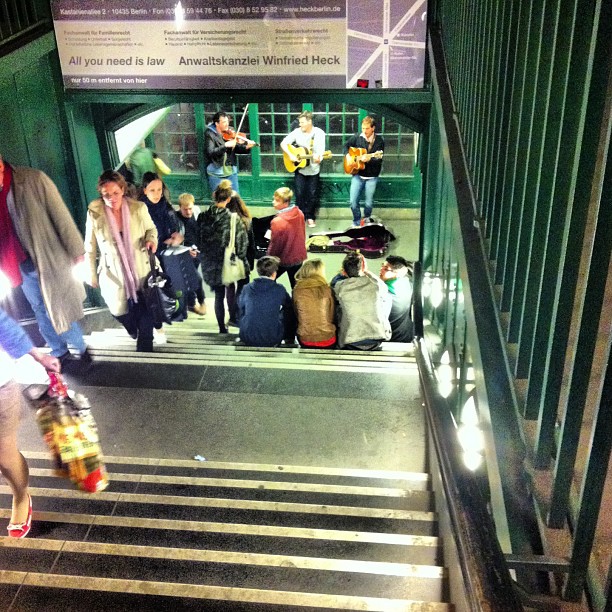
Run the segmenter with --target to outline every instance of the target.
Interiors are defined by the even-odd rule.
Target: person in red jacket
[[[267,251],[267,255],[279,257],[280,261],[277,278],[287,271],[291,287],[295,286],[295,275],[301,266],[302,262],[307,260],[305,220],[304,215],[300,209],[291,202],[293,195],[292,190],[286,187],[281,187],[274,192],[273,205],[277,213],[270,226],[270,241]]]

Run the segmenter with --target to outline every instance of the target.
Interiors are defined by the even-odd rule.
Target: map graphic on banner
[[[406,88],[422,87],[425,61],[426,0],[385,0],[373,10],[371,0],[354,0],[348,7],[346,0],[277,0],[258,3],[247,0],[172,0],[52,0],[52,8],[57,44],[65,87],[73,89],[115,89],[138,90],[225,88],[258,89],[330,89],[361,87]]]

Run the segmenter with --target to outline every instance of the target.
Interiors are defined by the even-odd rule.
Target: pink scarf
[[[129,206],[126,198],[123,198],[121,209],[123,229],[122,234],[119,230],[111,208],[108,206],[104,206],[108,223],[119,254],[120,258],[124,281],[124,287],[127,299],[131,299],[137,304],[138,276],[136,272],[133,247],[131,240],[130,221]]]

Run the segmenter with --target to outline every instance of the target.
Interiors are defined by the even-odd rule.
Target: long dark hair
[[[162,184],[162,197],[160,200],[161,203],[166,202],[170,207],[170,193],[168,188],[163,180],[159,175],[154,172],[149,171],[144,173],[142,177],[142,183],[140,189],[140,199],[146,197],[145,190],[150,183],[156,180],[160,180]]]
[[[229,211],[237,213],[239,217],[245,226],[247,230],[251,226],[252,216],[245,203],[237,192],[232,191],[230,200],[226,207]]]

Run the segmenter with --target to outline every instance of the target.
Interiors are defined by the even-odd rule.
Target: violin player
[[[237,158],[237,154],[246,154],[256,143],[246,138],[240,137],[231,131],[229,125],[229,117],[227,113],[220,111],[213,116],[211,123],[207,125],[205,132],[205,145],[204,150],[206,169],[211,193],[215,190],[223,179],[231,180],[233,190],[239,193]]]
[[[360,134],[353,135],[345,142],[344,149],[345,156],[349,156],[349,151],[359,150],[357,157],[353,160],[357,166],[352,173],[350,188],[350,205],[353,217],[353,226],[358,226],[363,223],[361,213],[360,202],[361,196],[365,192],[364,220],[372,215],[374,196],[378,180],[382,167],[382,157],[384,149],[384,138],[376,133],[377,122],[374,117],[366,116],[362,121]]]

